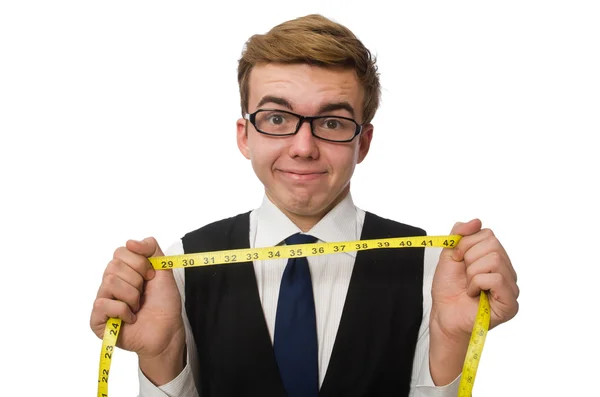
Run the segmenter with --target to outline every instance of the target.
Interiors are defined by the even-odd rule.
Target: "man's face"
[[[313,218],[317,221],[343,198],[349,190],[349,183],[356,165],[364,159],[369,149],[373,129],[372,125],[365,125],[362,132],[350,142],[341,143],[325,141],[312,135],[309,122],[304,122],[296,135],[275,137],[259,133],[249,121],[240,118],[237,122],[237,138],[238,146],[243,155],[251,161],[254,171],[264,186],[266,194],[277,207],[292,218]],[[333,115],[347,117],[362,123],[363,91],[353,70],[326,68],[301,64],[266,64],[254,67],[250,74],[248,112],[252,113],[259,109],[274,109],[290,111],[305,116]]]

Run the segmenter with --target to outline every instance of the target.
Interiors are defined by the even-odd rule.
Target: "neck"
[[[350,187],[349,183],[332,202],[322,209],[313,213],[301,213],[288,210],[278,203],[266,192],[267,197],[299,228],[304,232],[306,232],[313,228],[322,218],[346,197],[349,192]]]

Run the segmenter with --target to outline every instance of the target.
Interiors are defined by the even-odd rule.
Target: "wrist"
[[[453,332],[443,327],[443,326],[432,313],[430,321],[430,332],[429,367],[431,376],[433,381],[436,386],[442,386],[451,383],[462,371],[470,339],[470,335],[461,331]]]
[[[170,382],[178,376],[185,368],[187,356],[187,350],[184,340],[171,342],[170,346],[159,354],[152,356],[138,355],[139,368],[150,382],[157,386],[161,386]]]

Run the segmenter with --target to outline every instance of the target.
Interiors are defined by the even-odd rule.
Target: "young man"
[[[154,238],[129,242],[117,250],[107,267],[91,315],[91,329],[101,338],[108,317],[120,317],[124,323],[117,345],[139,354],[140,396],[455,396],[481,292],[489,291],[492,318],[490,328],[511,319],[518,311],[516,274],[505,250],[490,230],[482,228],[478,219],[456,224],[450,233],[464,236],[454,249],[395,249],[340,253],[297,260],[278,259],[154,272],[146,258],[164,255]],[[236,122],[238,150],[248,159],[266,191],[262,205],[253,211],[210,224],[184,236],[166,254],[175,254],[312,242],[328,242],[424,235],[424,230],[382,218],[353,206],[349,185],[355,167],[368,153],[374,129],[371,123],[379,103],[380,89],[376,65],[369,52],[347,28],[315,14],[278,25],[266,34],[250,37],[238,65],[242,117]]]

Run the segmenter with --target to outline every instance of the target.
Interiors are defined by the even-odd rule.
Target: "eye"
[[[272,114],[268,116],[268,121],[272,124],[276,125],[280,125],[284,123],[286,120],[285,121],[285,116],[282,114]]]
[[[344,123],[340,119],[332,118],[327,118],[329,119],[325,119],[322,125],[324,129],[339,129],[344,127]]]
[[[339,120],[333,119],[328,119],[326,122],[326,127],[330,129],[335,129],[340,127],[340,123]]]

